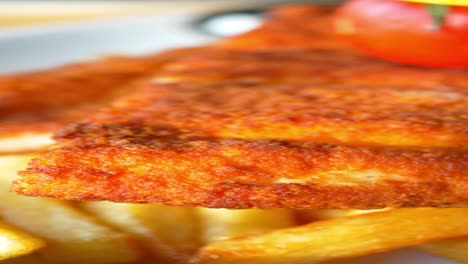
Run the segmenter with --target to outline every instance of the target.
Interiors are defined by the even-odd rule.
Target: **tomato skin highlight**
[[[427,10],[425,4],[404,2],[396,0],[352,0],[339,7],[333,17],[333,28],[337,35],[351,47],[366,54],[391,61],[400,63],[420,66],[433,67],[468,68],[468,7],[456,6],[451,6],[443,24],[438,30],[434,26],[434,20]]]

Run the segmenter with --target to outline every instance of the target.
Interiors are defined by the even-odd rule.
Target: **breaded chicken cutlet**
[[[129,92],[146,76],[154,73],[166,63],[177,57],[195,50],[195,48],[175,50],[144,57],[111,57],[90,62],[76,64],[43,71],[6,76],[0,77],[0,153],[17,152],[45,147],[52,142],[48,139],[53,132],[69,123],[80,119],[91,114],[99,107],[107,103],[112,99]]]
[[[466,70],[421,69],[396,65],[357,55],[338,44],[317,44],[312,40],[307,43],[299,40],[296,46],[291,42],[284,48],[273,47],[236,49],[223,42],[207,51],[185,56],[168,64],[148,83],[87,119],[69,126],[56,134],[59,146],[34,160],[12,188],[22,194],[80,200],[108,200],[112,201],[231,208],[273,208],[277,207],[298,208],[316,207],[325,208],[366,208],[426,206],[468,206],[468,145],[468,82]],[[308,27],[290,28],[304,38],[317,38],[317,34],[307,35]],[[264,26],[260,35],[268,36],[268,24],[282,24],[274,17]],[[252,33],[229,40],[243,44],[243,37],[252,38]]]

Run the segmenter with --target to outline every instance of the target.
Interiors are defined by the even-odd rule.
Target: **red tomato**
[[[434,28],[434,20],[427,10],[425,4],[411,3],[395,0],[351,0],[338,9],[333,20],[334,29],[337,34],[352,47],[369,55],[400,63],[423,66],[438,67],[468,68],[468,7],[451,6],[442,26],[438,29]]]

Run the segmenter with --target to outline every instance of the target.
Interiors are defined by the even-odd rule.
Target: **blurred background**
[[[341,2],[338,0],[304,0],[300,1],[274,0],[237,0],[233,1],[223,0],[174,0],[130,1],[48,1],[32,0],[26,1],[4,0],[0,0],[0,27],[9,27],[13,26],[68,22],[72,21],[97,20],[112,17],[117,17],[150,14],[159,14],[167,12],[189,11],[196,12],[210,12],[228,9],[236,9],[265,7],[287,3],[316,3],[335,4]]]
[[[184,0],[164,1],[157,0],[149,1],[10,1],[0,0],[0,74],[13,73],[47,68],[108,55],[142,55],[174,47],[198,45],[208,43],[219,37],[242,33],[259,25],[262,20],[261,10],[280,4],[291,3],[307,3],[338,4],[338,0],[291,1],[279,0],[238,0],[234,1],[218,0],[182,1]]]

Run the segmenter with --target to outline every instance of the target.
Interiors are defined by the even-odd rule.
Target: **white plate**
[[[193,14],[180,14],[136,17],[105,21],[43,26],[39,27],[25,27],[16,29],[0,30],[0,74],[47,68],[73,62],[81,61],[103,56],[117,54],[139,55],[175,47],[197,45],[209,42],[212,38],[199,32],[192,26],[192,22],[198,17]]]
[[[86,60],[106,55],[119,54],[139,55],[175,47],[199,45],[210,42],[214,39],[203,34],[192,26],[192,22],[196,20],[197,16],[193,14],[179,14],[138,17],[97,22],[77,23],[62,25],[32,27],[10,30],[0,30],[0,73],[9,73],[42,69],[69,63]],[[390,264],[452,264],[456,263],[425,254],[415,250],[406,249],[365,257],[354,263],[365,264],[369,263]],[[342,263],[350,264],[350,260]]]

